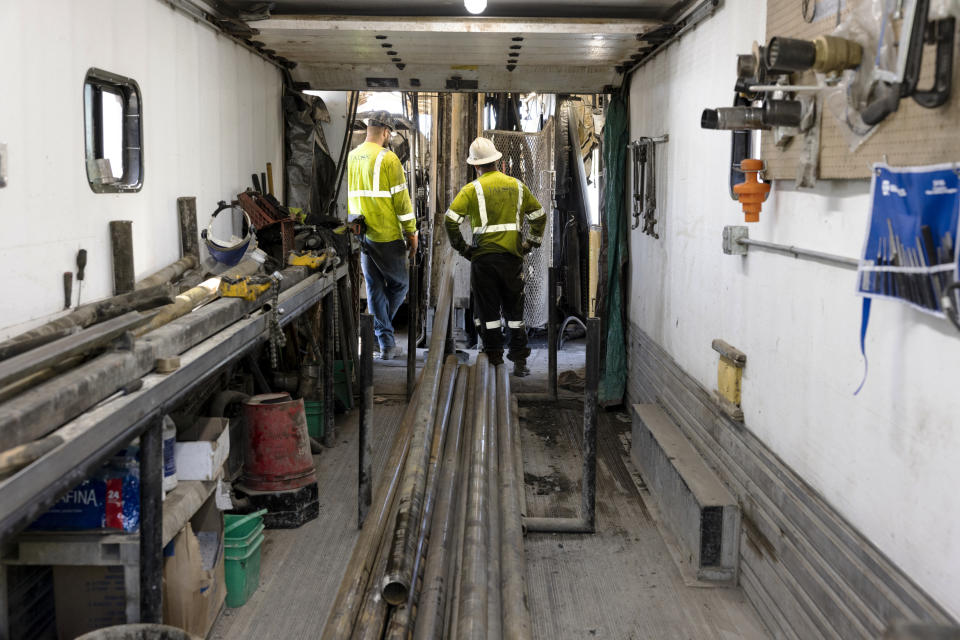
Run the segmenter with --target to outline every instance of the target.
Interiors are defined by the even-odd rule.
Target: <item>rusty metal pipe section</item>
[[[374,388],[373,387],[373,365],[374,337],[373,316],[367,312],[360,315],[360,333],[361,349],[359,373],[359,382],[361,397],[358,414],[359,426],[358,451],[358,528],[361,528],[372,503],[372,433]]]
[[[509,374],[505,366],[501,365],[496,368],[496,397],[497,421],[499,432],[499,455],[500,467],[499,482],[501,513],[500,524],[500,590],[503,612],[502,639],[507,640],[528,640],[532,637],[530,613],[526,587],[521,505],[519,496],[523,489],[522,476],[518,479],[515,454],[520,448],[515,439],[517,435],[512,413]]]
[[[487,483],[490,421],[488,416],[486,399],[490,392],[489,388],[488,361],[484,353],[477,357],[477,384],[472,403],[476,418],[475,431],[473,435],[467,508],[464,533],[462,565],[460,569],[461,589],[456,628],[453,636],[460,640],[487,640],[487,569],[489,538],[486,519],[488,511],[487,502]]]
[[[583,459],[581,509],[580,518],[524,518],[524,527],[527,532],[560,533],[593,533],[595,529],[596,461],[596,434],[598,415],[598,404],[597,395],[599,382],[601,322],[601,318],[589,318],[586,323],[587,331],[586,376],[584,398],[584,424],[582,446]]]
[[[487,511],[486,524],[488,533],[487,564],[487,640],[502,640],[501,566],[501,513],[499,477],[500,469],[498,451],[499,442],[498,431],[498,418],[496,390],[497,367],[490,365],[487,372],[489,393],[482,399],[486,402],[487,430]]]
[[[427,468],[433,436],[435,409],[439,393],[441,370],[440,364],[443,356],[450,315],[447,310],[452,302],[453,286],[450,267],[447,267],[438,303],[436,316],[427,359],[423,371],[420,387],[420,395],[414,422],[410,454],[406,461],[399,498],[399,508],[392,536],[391,550],[382,584],[384,599],[391,604],[398,605],[406,602],[412,584],[418,528],[422,517]]]
[[[411,430],[416,405],[413,401],[407,408],[396,433],[382,475],[376,484],[373,503],[354,548],[332,609],[321,636],[322,640],[338,640],[351,637],[370,577],[375,574],[375,560],[391,512],[404,463],[410,446]]]
[[[420,525],[413,573],[414,581],[405,606],[395,608],[388,624],[385,640],[407,640],[412,629],[413,612],[419,609],[419,603],[423,582],[419,577],[426,560],[427,546],[432,534],[433,515],[441,480],[441,466],[448,437],[457,437],[450,430],[460,430],[465,398],[456,396],[456,391],[466,380],[466,367],[458,366],[456,357],[451,355],[445,361],[440,397],[437,409],[440,423],[435,429],[430,458],[423,513]]]
[[[467,391],[471,377],[466,366],[460,365],[454,397],[454,405],[446,443],[443,450],[442,475],[438,481],[438,496],[429,531],[430,544],[426,559],[420,597],[417,603],[417,614],[413,640],[429,640],[440,637],[443,624],[446,598],[450,583],[447,579],[451,546],[455,529],[455,507],[463,474],[460,462],[467,421],[465,414]]]

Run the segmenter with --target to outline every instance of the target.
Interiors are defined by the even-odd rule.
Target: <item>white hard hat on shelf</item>
[[[479,137],[470,144],[467,163],[471,165],[481,165],[488,164],[500,159],[503,154],[497,150],[493,142],[487,138]]]

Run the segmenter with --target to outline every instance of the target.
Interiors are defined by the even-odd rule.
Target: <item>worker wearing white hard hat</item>
[[[523,255],[541,244],[547,216],[539,202],[526,185],[498,170],[497,163],[503,156],[490,139],[479,137],[470,145],[467,163],[475,167],[478,178],[461,189],[446,213],[445,228],[453,248],[471,261],[471,287],[483,342],[483,349],[492,364],[503,364],[503,322],[505,318],[510,337],[507,356],[514,364],[514,376],[524,376],[530,374],[525,362],[530,353],[523,316],[524,304]],[[473,234],[470,246],[465,241],[458,226],[465,219],[469,219]],[[524,220],[528,228],[524,237]]]
[[[379,342],[381,358],[387,361],[398,354],[392,321],[409,288],[407,253],[413,258],[417,249],[418,239],[415,215],[409,194],[402,164],[395,153],[385,148],[395,121],[386,111],[368,113],[366,119],[367,133],[365,142],[350,152],[348,159],[348,212],[350,221],[363,217],[364,234],[361,263],[367,292],[368,311],[374,316],[374,330]]]

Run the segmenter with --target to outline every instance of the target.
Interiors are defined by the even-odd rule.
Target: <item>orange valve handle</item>
[[[758,181],[758,173],[764,169],[764,161],[756,159],[745,159],[741,161],[740,170],[744,173],[745,181],[734,186],[733,190],[737,195],[747,222],[758,222],[763,203],[771,189],[771,183],[762,183]]]

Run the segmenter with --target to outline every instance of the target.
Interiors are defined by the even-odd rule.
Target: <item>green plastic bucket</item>
[[[226,606],[234,608],[244,605],[252,594],[257,590],[259,583],[261,556],[261,548],[264,538],[262,532],[257,539],[249,546],[241,557],[230,557],[229,552],[225,557],[225,574],[227,587]]]
[[[321,400],[305,400],[304,403],[309,436],[319,440],[323,437],[325,432],[324,407],[324,402]]]
[[[264,532],[265,526],[261,521],[259,525],[251,531],[249,535],[242,539],[235,539],[225,538],[224,542],[226,558],[237,558],[245,556],[248,550],[256,541],[260,535]]]
[[[227,542],[234,542],[248,538],[251,532],[259,526],[262,522],[262,516],[267,513],[267,509],[263,509],[249,514],[224,514],[225,527],[224,532],[224,537]]]

